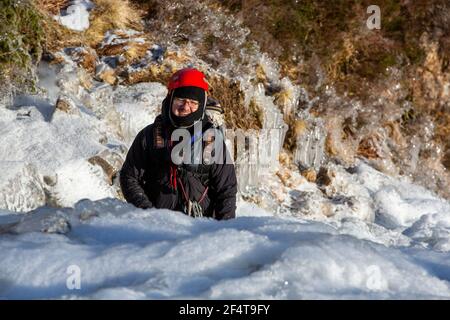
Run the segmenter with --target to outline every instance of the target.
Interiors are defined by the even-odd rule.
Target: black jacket
[[[120,182],[123,194],[127,201],[140,208],[146,208],[155,207],[183,211],[183,206],[186,202],[185,194],[192,200],[199,201],[204,192],[205,195],[200,203],[203,210],[203,216],[215,218],[219,220],[235,218],[237,183],[234,165],[225,163],[219,164],[180,165],[176,167],[179,180],[183,185],[184,194],[180,185],[176,187],[171,183],[171,167],[175,166],[171,163],[170,151],[166,145],[172,129],[164,114],[157,117],[156,121],[139,132],[130,148],[120,173]],[[155,139],[155,135],[159,137],[158,131],[155,131],[155,126],[162,128],[162,137],[164,141],[164,148]],[[204,131],[212,125],[204,120],[203,127]]]

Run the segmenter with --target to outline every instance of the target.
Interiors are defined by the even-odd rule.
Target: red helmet
[[[169,81],[168,87],[169,91],[177,88],[189,86],[199,87],[206,91],[208,90],[208,84],[205,80],[205,75],[197,69],[193,68],[184,68],[174,73],[171,77]]]

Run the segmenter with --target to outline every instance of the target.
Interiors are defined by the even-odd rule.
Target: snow
[[[324,222],[273,216],[268,213],[252,215],[251,206],[243,204],[239,210],[243,215],[234,220],[222,222],[209,219],[193,219],[177,212],[152,209],[140,210],[113,198],[96,201],[82,200],[73,208],[59,209],[43,208],[24,216],[9,234],[4,234],[0,243],[0,298],[27,298],[164,299],[168,298],[241,299],[287,299],[310,298],[318,299],[369,298],[450,298],[449,276],[449,253],[429,250],[413,246],[388,246],[348,235],[340,229]],[[80,269],[80,289],[69,290],[66,285],[69,275],[66,271],[71,265]]]
[[[443,213],[436,213],[432,214],[424,215],[409,228],[403,233],[413,239],[420,242],[426,243],[434,249],[434,250],[447,252],[450,251],[450,215],[447,211]]]
[[[415,222],[425,215],[442,214],[450,215],[450,203],[433,195],[432,192],[422,187],[412,184],[404,179],[395,179],[384,175],[367,165],[362,165],[358,167],[358,178],[372,195],[377,211],[377,223],[389,228],[395,228],[400,227],[404,228],[409,227]]]
[[[5,208],[17,211],[29,211],[45,204],[45,191],[40,176],[36,167],[23,161],[0,161],[0,169],[2,173],[2,177],[0,181],[0,208]]]
[[[102,169],[98,166],[94,166],[87,161],[79,159],[79,160],[69,161],[66,165],[62,166],[56,170],[57,184],[53,191],[53,196],[57,198],[60,205],[69,207],[74,205],[78,200],[83,199],[97,200],[110,197],[114,197],[114,193],[111,189],[110,185],[106,183]]]
[[[112,30],[107,31],[103,40],[101,44],[100,43],[100,48],[104,48],[106,46],[123,44],[124,43],[132,42],[141,43],[145,43],[145,39],[141,37],[136,37],[138,36],[143,34],[143,33],[135,30],[117,29],[118,30],[110,31]]]
[[[83,31],[89,28],[90,24],[89,23],[89,12],[93,7],[92,1],[86,0],[74,0],[76,1],[71,1],[70,5],[66,9],[63,15],[59,15],[54,17],[57,21],[66,27],[72,30],[79,31]]]
[[[76,116],[65,114],[55,113],[50,123],[35,106],[30,107],[20,107],[17,111],[13,110],[4,110],[10,114],[6,117],[0,117],[0,134],[2,143],[0,145],[0,161],[24,161],[33,163],[40,169],[44,171],[56,168],[66,161],[70,160],[74,157],[86,157],[100,151],[103,147],[98,142],[101,135],[95,127],[95,118],[86,115]],[[26,112],[31,111],[29,116],[19,116],[28,113]],[[16,119],[12,121],[10,119],[16,115]]]

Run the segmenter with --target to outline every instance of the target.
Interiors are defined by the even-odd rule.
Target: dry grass
[[[215,76],[208,79],[210,86],[209,92],[212,96],[220,101],[224,109],[227,128],[238,128],[246,130],[253,129],[258,130],[262,128],[263,122],[263,114],[260,106],[253,100],[247,108],[244,104],[244,94],[241,90],[238,82],[231,81],[225,78],[219,76]]]
[[[75,61],[89,73],[91,74],[95,73],[95,69],[97,64],[98,58],[96,52],[91,48],[83,48],[83,50],[80,50],[72,54],[72,59]]]
[[[146,56],[148,49],[150,48],[150,44],[148,43],[140,44],[142,43],[130,42],[128,48],[124,55],[126,63],[131,64],[138,61],[142,59]]]
[[[382,155],[380,151],[379,146],[381,138],[380,136],[375,134],[364,138],[361,141],[358,147],[357,154],[362,157],[369,159],[375,159],[382,158]]]
[[[450,150],[443,156],[442,163],[447,170],[450,170]]]
[[[76,46],[81,46],[84,42],[82,34],[71,30],[65,27],[53,19],[52,16],[60,13],[60,10],[65,8],[69,4],[69,0],[33,0],[36,7],[42,14],[43,20],[41,21],[44,30],[45,40],[43,44],[43,49],[48,52],[55,52],[65,47]]]
[[[292,103],[291,104],[293,97],[293,91],[290,89],[285,88],[274,94],[274,98],[275,98],[274,102],[280,109],[286,118],[293,116]]]
[[[43,22],[47,40],[45,46],[47,51],[54,52],[66,47],[77,46],[89,46],[95,48],[102,40],[105,34],[108,30],[119,29],[126,29],[131,28],[137,30],[141,30],[142,26],[141,22],[142,12],[126,0],[94,0],[95,7],[90,14],[90,25],[89,29],[83,32],[77,32],[68,29],[52,19],[51,15],[57,14],[61,8],[67,6],[68,0],[34,0],[39,10],[46,16]]]
[[[161,83],[165,85],[168,83],[169,79],[172,74],[172,69],[165,65],[155,64],[151,64],[147,67],[133,72],[126,71],[119,75],[124,78],[124,83],[129,85],[130,84],[134,84],[142,82],[157,82]]]
[[[96,79],[97,78],[111,85],[115,85],[116,84],[118,80],[115,71],[112,69],[107,69],[102,72],[96,75]]]
[[[128,65],[136,62],[140,60],[145,57],[147,51],[150,47],[150,43],[139,43],[132,41],[123,43],[106,46],[103,48],[96,51],[103,56],[115,56],[122,55],[124,59],[120,63]]]
[[[387,131],[390,138],[394,141],[396,145],[402,148],[407,146],[407,142],[402,132],[400,122],[396,121],[397,122],[390,122],[386,123],[385,127]]]
[[[113,29],[124,29],[131,28],[137,30],[142,30],[141,18],[143,13],[132,5],[128,0],[94,0],[96,7],[91,11],[90,28],[85,33],[86,41],[90,46],[95,47],[103,38],[106,31]]]
[[[258,83],[266,83],[267,81],[267,77],[265,73],[264,68],[263,69],[262,65],[258,64],[255,71],[256,71],[256,77],[255,82]]]
[[[56,15],[60,13],[60,10],[65,8],[69,5],[69,0],[34,0],[34,2],[37,8],[44,12],[48,13],[52,15]]]
[[[44,50],[48,52],[56,52],[64,48],[69,47],[74,47],[83,46],[85,43],[84,37],[82,33],[71,30],[65,27],[56,21],[52,18],[50,16],[46,15],[42,21],[45,36],[45,40],[43,46]]]
[[[355,59],[356,49],[350,37],[345,37],[343,43],[341,50],[336,51],[332,56],[328,65],[327,66],[327,72],[331,79],[341,79],[343,71],[348,68],[348,66],[353,62],[351,61]]]
[[[301,175],[309,182],[316,182],[317,178],[317,174],[314,168],[309,168],[301,171]]]

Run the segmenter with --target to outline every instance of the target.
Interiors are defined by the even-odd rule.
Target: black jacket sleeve
[[[217,163],[213,165],[211,176],[211,186],[214,190],[215,196],[214,206],[215,218],[219,220],[223,220],[235,218],[236,204],[237,182],[234,164],[230,163],[226,163],[226,159],[227,151],[225,146],[225,150],[223,163]]]
[[[146,134],[147,130],[151,130],[151,125],[138,133],[128,152],[120,173],[120,183],[123,194],[127,202],[129,202],[138,207],[143,209],[153,207],[152,203],[148,198],[144,191],[142,181],[145,169],[144,166],[145,164],[144,159],[146,154],[145,150],[147,147]]]

